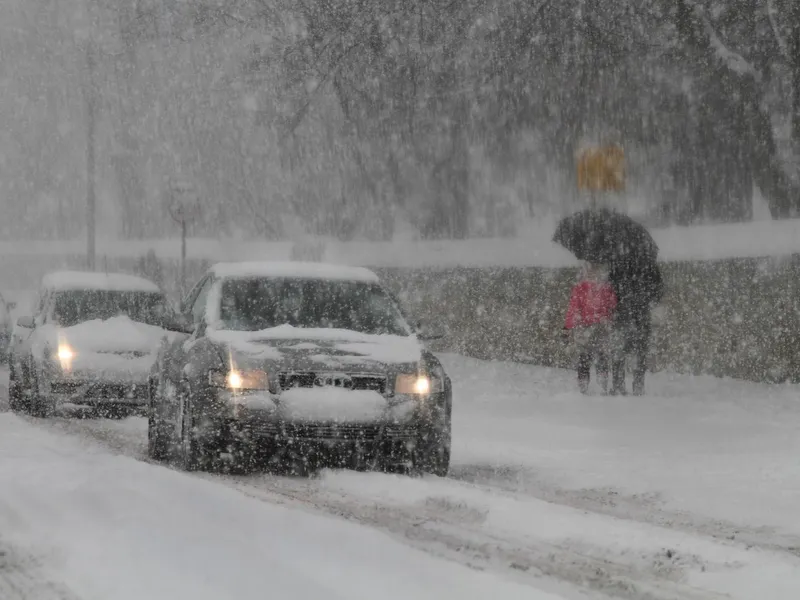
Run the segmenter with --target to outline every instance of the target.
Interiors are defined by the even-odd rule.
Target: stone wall
[[[781,259],[734,259],[721,261],[668,263],[663,265],[666,293],[662,306],[655,312],[651,369],[739,378],[757,381],[800,381],[800,255]],[[571,366],[571,356],[560,335],[570,287],[578,274],[572,269],[509,268],[491,269],[460,268],[437,270],[381,270],[381,274],[417,318],[438,320],[446,326],[447,336],[440,348],[479,358],[513,360],[562,367]]]
[[[782,258],[740,259],[664,263],[666,294],[662,308],[656,313],[651,359],[651,369],[732,377],[757,381],[800,381],[800,254]],[[570,367],[571,355],[559,336],[570,288],[576,277],[575,269],[516,268],[464,268],[376,269],[415,317],[442,323],[448,336],[434,347],[479,358],[521,361],[550,366]],[[99,269],[140,273],[157,281],[173,298],[178,299],[179,263],[176,259],[112,258],[99,260]],[[65,255],[49,260],[39,257],[21,262],[19,257],[0,259],[0,274],[7,289],[15,276],[20,282],[37,281],[45,271],[63,267],[82,268],[82,257]],[[208,261],[190,260],[186,272],[191,286],[208,266]]]

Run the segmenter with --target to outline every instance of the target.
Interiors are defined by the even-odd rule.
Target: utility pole
[[[96,177],[96,119],[97,103],[95,81],[95,60],[94,51],[91,39],[86,42],[87,84],[85,90],[85,100],[87,109],[86,148],[86,184],[87,188],[86,209],[87,253],[87,267],[90,271],[95,269],[96,257],[96,197],[95,193]]]

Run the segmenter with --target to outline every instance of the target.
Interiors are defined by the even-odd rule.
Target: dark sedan
[[[151,376],[149,418],[149,454],[156,459],[172,459],[185,469],[206,468],[243,461],[254,452],[272,454],[334,448],[352,456],[356,465],[410,465],[417,471],[446,475],[450,459],[452,394],[450,381],[439,362],[423,345],[375,274],[365,269],[310,263],[228,263],[214,266],[187,296],[173,329],[183,334],[163,344]]]

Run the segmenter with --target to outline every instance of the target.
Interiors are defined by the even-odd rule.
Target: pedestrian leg
[[[611,360],[611,395],[626,395],[625,376],[625,372],[626,366],[625,361],[627,350],[627,325],[621,324],[616,324],[611,334],[610,350]]]
[[[633,394],[637,396],[643,396],[645,387],[645,377],[647,366],[647,360],[649,347],[650,329],[649,324],[643,323],[636,329],[633,344],[633,351],[635,358],[635,366],[633,370]]]
[[[591,352],[584,349],[582,349],[578,356],[577,372],[579,389],[584,394],[588,393],[592,360],[592,356]]]
[[[601,387],[603,395],[607,395],[609,391],[609,358],[607,352],[604,350],[599,350],[596,360],[596,366],[598,381]]]

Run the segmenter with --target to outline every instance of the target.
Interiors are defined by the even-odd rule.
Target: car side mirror
[[[35,322],[33,317],[29,316],[22,316],[17,319],[17,325],[22,328],[27,329],[33,329],[35,326]]]
[[[445,338],[445,332],[440,326],[424,323],[420,323],[417,327],[417,336],[420,340],[427,341],[439,340]]]
[[[191,335],[195,329],[195,325],[188,320],[184,315],[179,313],[170,315],[165,320],[164,329],[169,331]]]

